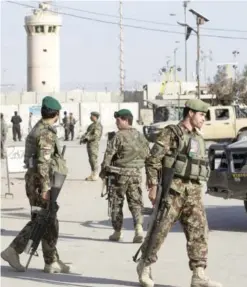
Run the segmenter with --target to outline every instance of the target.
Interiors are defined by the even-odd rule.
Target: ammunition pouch
[[[164,163],[165,167],[172,168],[173,166],[174,170],[174,175],[181,178],[185,179],[200,180],[207,180],[209,176],[210,172],[208,164],[208,161],[203,159],[189,158],[187,155],[183,154],[178,154],[177,158],[170,156],[165,156]]]
[[[112,131],[114,132],[108,132],[107,138],[109,142],[110,140],[111,142],[112,138],[116,135],[116,132]]]

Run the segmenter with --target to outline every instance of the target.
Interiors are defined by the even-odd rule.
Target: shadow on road
[[[215,205],[206,207],[207,217],[210,231],[222,231],[243,232],[247,232],[247,214],[243,206],[219,206]],[[59,220],[60,222],[69,223],[76,223],[88,228],[108,229],[112,230],[111,223],[109,219],[105,219],[107,220],[91,221],[92,220],[82,222],[78,221],[63,220]],[[17,219],[30,219],[30,214],[26,212],[14,212],[22,209],[20,207],[15,209],[1,209],[1,213],[2,218]],[[133,230],[133,219],[129,217],[124,219],[123,226],[124,230]],[[182,232],[181,224],[177,221],[170,232]],[[144,229],[147,230],[149,220],[149,216],[144,215]],[[97,239],[100,241],[104,241],[104,239]],[[87,240],[97,240],[93,238]],[[77,238],[71,236],[71,240],[72,238],[76,239]],[[3,231],[3,235],[7,235]],[[87,239],[85,238],[78,238],[79,239]],[[64,237],[70,239],[69,235],[68,237]],[[63,238],[63,236],[59,237]],[[11,236],[11,234],[8,235]]]
[[[247,214],[242,206],[211,206],[206,208],[207,217],[210,231],[222,231],[243,232],[247,232]],[[104,228],[104,226],[112,227],[108,220],[103,220],[98,222],[98,223],[87,221],[80,224],[86,227],[93,227]],[[123,224],[124,229],[129,230],[133,230],[133,223],[132,218],[125,218]],[[181,224],[177,221],[170,232],[182,232]],[[149,216],[144,216],[144,227],[146,231],[148,223],[149,219]]]
[[[91,283],[92,284],[102,285],[109,286],[141,286],[136,282],[107,278],[91,277],[86,277],[79,274],[48,274],[44,273],[40,270],[32,268],[28,269],[28,271],[24,273],[15,272],[11,267],[5,266],[1,266],[1,276],[7,278],[13,278],[25,280],[53,285],[68,286],[88,287],[92,287]],[[161,287],[175,287],[177,286],[165,285],[161,285],[157,284],[154,286]],[[91,284],[90,285],[85,284]]]
[[[79,240],[92,241],[105,242],[111,244],[114,242],[109,241],[108,238],[99,238],[85,237],[70,235],[63,234],[59,234],[59,240],[63,241],[64,240]],[[19,232],[19,231],[3,229],[1,229],[1,236],[11,236],[16,237]],[[134,244],[131,242],[126,242],[120,241],[122,242],[115,242],[118,244]]]

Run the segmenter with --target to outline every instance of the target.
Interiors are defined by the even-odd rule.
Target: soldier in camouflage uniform
[[[114,232],[108,239],[112,241],[119,241],[122,239],[122,235],[121,231],[123,222],[123,207],[125,195],[126,195],[129,208],[132,214],[135,231],[135,235],[133,241],[135,243],[140,243],[143,239],[143,218],[142,213],[143,203],[141,185],[141,169],[144,167],[146,158],[149,154],[149,144],[143,135],[134,128],[132,128],[133,116],[131,112],[125,108],[114,113],[114,117],[116,118],[116,124],[119,130],[112,139],[108,142],[103,162],[102,161],[100,176],[103,180],[107,172],[111,172],[114,174],[118,169],[119,173],[115,175],[115,182],[112,187],[113,189],[113,195],[115,198],[111,215]]]
[[[45,97],[42,102],[41,112],[42,118],[34,127],[28,135],[26,139],[24,161],[27,168],[27,171],[25,175],[26,189],[26,194],[29,200],[31,207],[31,220],[20,232],[8,247],[1,254],[2,259],[8,262],[16,271],[25,272],[25,267],[20,264],[19,254],[23,253],[26,246],[32,230],[34,226],[37,213],[43,209],[48,208],[50,196],[49,192],[50,188],[50,178],[55,162],[55,156],[57,157],[61,156],[61,152],[58,143],[56,132],[53,127],[54,123],[59,119],[59,111],[62,109],[60,103],[55,99],[51,97]],[[57,218],[53,218],[48,222],[46,232],[42,239],[42,248],[45,265],[44,272],[51,273],[69,273],[69,266],[65,265],[59,258],[58,252],[56,248],[59,231],[58,222]]]
[[[91,169],[91,175],[86,178],[85,180],[92,181],[94,181],[98,179],[98,160],[99,144],[102,134],[103,127],[102,126],[99,120],[100,114],[97,112],[91,112],[91,116],[90,118],[92,122],[92,124],[88,126],[86,133],[82,136],[80,140],[80,144],[86,144],[87,148],[88,156]]]
[[[1,112],[1,159],[4,159],[5,157],[5,142],[7,137],[8,129],[6,122],[5,122],[3,114]]]
[[[198,99],[187,100],[183,113],[183,120],[177,125],[168,126],[160,133],[151,151],[151,155],[146,162],[147,183],[149,190],[149,198],[154,205],[155,203],[159,171],[162,167],[162,163],[167,167],[174,167],[174,174],[168,197],[167,202],[171,207],[166,215],[161,219],[159,231],[151,236],[152,246],[150,251],[145,256],[145,250],[148,245],[148,237],[145,238],[142,248],[142,255],[137,267],[137,272],[141,286],[149,287],[153,287],[154,283],[151,273],[151,264],[157,261],[157,254],[162,244],[173,224],[178,220],[182,225],[187,241],[187,251],[189,259],[189,266],[193,274],[192,276],[191,287],[219,287],[223,285],[211,280],[205,276],[204,271],[207,265],[208,243],[208,228],[206,216],[202,200],[200,180],[207,180],[209,171],[207,167],[207,162],[205,154],[205,143],[199,131],[203,125],[209,105]]]

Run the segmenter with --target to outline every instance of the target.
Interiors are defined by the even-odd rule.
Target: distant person
[[[6,122],[5,122],[3,113],[1,113],[1,159],[4,159],[5,157],[5,144],[7,136],[8,130],[8,128]]]
[[[62,121],[63,121],[64,133],[64,140],[66,141],[68,140],[69,128],[69,119],[67,115],[67,114],[66,110],[64,113],[64,117]]]
[[[16,110],[14,113],[14,115],[11,119],[11,123],[13,124],[12,129],[13,136],[13,140],[16,141],[16,136],[18,136],[18,140],[21,141],[21,129],[20,124],[22,121],[21,117],[18,114]]]
[[[74,130],[76,122],[75,118],[73,117],[73,113],[70,113],[69,115],[68,124],[69,126],[68,139],[71,133],[71,139],[73,142],[74,134]]]

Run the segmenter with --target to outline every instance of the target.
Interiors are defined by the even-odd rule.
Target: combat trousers
[[[74,136],[74,126],[70,126],[69,129],[69,131],[68,138],[71,133],[71,140],[73,140]]]
[[[46,264],[50,264],[58,260],[59,256],[56,247],[58,238],[59,230],[59,226],[57,218],[55,218],[48,223],[46,232],[42,239],[42,248],[44,260]],[[30,206],[35,206],[43,208],[47,208],[47,202],[43,200],[37,191],[38,184],[37,176],[30,174],[27,172],[25,176],[26,186],[26,193],[30,202]],[[10,246],[14,248],[18,254],[21,254],[24,250],[26,246],[31,233],[31,231],[35,223],[36,214],[32,214],[31,219],[15,238],[10,245]]]
[[[125,194],[127,199],[129,209],[132,215],[134,227],[138,224],[143,225],[143,217],[142,212],[143,206],[142,191],[140,187],[141,181],[141,176],[121,176],[116,180],[116,184],[113,187],[113,194],[114,198],[112,212],[111,217],[112,221],[112,225],[115,231],[121,231],[123,223],[123,209]]]
[[[16,136],[18,136],[18,140],[21,141],[21,137],[20,124],[13,124],[12,130],[13,136],[13,140],[16,141]]]
[[[185,193],[183,195],[171,190],[167,202],[170,207],[168,214],[161,219],[159,231],[155,234],[152,234],[152,238],[149,242],[153,241],[152,246],[149,245],[150,251],[145,257],[145,250],[148,244],[149,230],[143,244],[142,251],[142,258],[149,263],[154,263],[158,260],[157,254],[169,231],[175,222],[179,220],[183,228],[187,242],[187,252],[189,259],[189,266],[191,270],[196,267],[202,267],[206,268],[207,263],[208,245],[207,243],[208,239],[208,225],[204,207],[202,202],[200,185],[190,183],[186,188]]]
[[[64,128],[64,137],[65,139],[63,140],[67,141],[68,139],[69,134],[69,130],[66,126],[66,128]]]
[[[89,162],[91,169],[92,172],[98,172],[98,156],[99,148],[99,144],[98,142],[94,142],[92,143],[88,143],[87,146],[87,150],[89,161]]]

